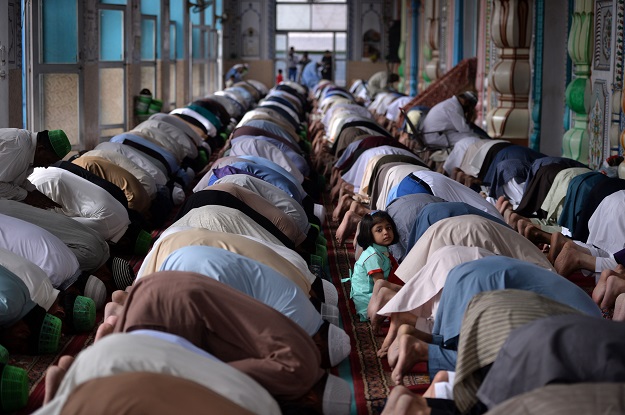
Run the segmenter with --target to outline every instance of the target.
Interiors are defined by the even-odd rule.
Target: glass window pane
[[[209,41],[209,35],[208,31],[204,30],[202,31],[203,47],[203,58],[207,58],[209,55],[210,46]]]
[[[122,128],[113,128],[109,129],[102,129],[100,132],[100,136],[101,138],[100,142],[107,141],[111,138],[117,135],[124,133],[126,131]]]
[[[121,5],[125,5],[127,4],[127,0],[100,0],[100,3],[103,4],[110,4]]]
[[[217,58],[217,32],[214,30],[212,30],[208,32],[208,58],[212,60],[216,60]]]
[[[285,35],[280,34],[276,34],[275,39],[275,49],[276,53],[281,53],[285,54],[287,50],[287,36]]]
[[[156,60],[155,51],[156,21],[156,18],[142,18],[141,25],[141,30],[142,34],[141,41],[141,54],[142,60]]]
[[[346,52],[347,50],[347,40],[346,33],[336,33],[335,36],[335,52],[337,53],[342,52]]]
[[[158,93],[156,89],[156,71],[154,66],[151,65],[147,66],[141,66],[141,85],[142,89],[145,88],[149,89],[152,93],[155,98]]]
[[[177,58],[176,49],[177,51],[177,28],[175,22],[171,22],[170,25],[170,60],[176,60]]]
[[[215,15],[218,16],[222,16],[223,14],[223,0],[216,0],[215,5]],[[218,31],[223,29],[221,19],[217,19],[215,23],[215,27]]]
[[[208,26],[212,26],[213,22],[213,4],[211,3],[204,11],[204,24]]]
[[[309,5],[277,5],[277,15],[276,30],[310,30],[311,28],[310,20],[311,14],[311,9]]]
[[[336,60],[335,63],[334,82],[339,86],[346,86],[346,62],[343,60]]]
[[[155,53],[156,59],[160,59],[161,39],[160,26],[161,28],[161,1],[144,1],[139,2],[141,3],[141,9],[142,17],[149,16],[154,18],[155,22],[155,33],[154,37],[155,41]]]
[[[347,30],[347,5],[324,5],[314,4],[312,7],[312,30]]]
[[[171,106],[170,110],[176,108],[176,101],[177,103],[176,95],[177,91],[176,86],[176,65],[177,64],[174,63],[170,64],[170,81],[169,85],[170,89],[170,98]]]
[[[200,13],[193,10],[193,8],[191,8],[190,19],[192,24],[198,25],[201,23],[200,20]]]
[[[74,0],[49,0],[41,3],[42,25],[41,37],[42,36],[43,63],[76,63],[78,54],[77,25],[77,2]]]
[[[333,33],[289,33],[289,45],[294,46],[296,51],[307,51],[311,52],[318,51],[333,50],[333,44],[334,40]]]
[[[79,88],[79,79],[78,74],[51,73],[51,74],[41,74],[42,90],[42,104],[43,108],[42,119],[42,125],[44,130],[63,129],[66,133],[72,145],[78,145],[80,142],[79,122],[80,118],[78,94]]]
[[[201,57],[201,29],[198,27],[194,27],[192,30],[192,58],[195,59],[200,59]]]
[[[125,91],[124,68],[101,68],[99,78],[100,94],[100,125],[106,125],[123,124],[125,120]]]
[[[183,31],[184,12],[183,1],[170,1],[170,18],[171,22],[175,23],[176,27],[176,33],[181,35],[176,37],[176,59],[183,59],[184,47],[184,36],[182,35]]]
[[[160,1],[141,1],[141,13],[145,15],[150,15],[159,16],[160,14],[160,5],[161,7]]]
[[[123,43],[124,13],[123,11],[113,10],[100,10],[100,60],[105,61],[123,61],[124,49]]]

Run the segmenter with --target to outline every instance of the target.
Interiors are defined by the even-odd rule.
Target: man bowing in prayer
[[[47,130],[36,133],[21,129],[9,128],[2,128],[0,132],[0,199],[8,199],[22,201],[33,206],[46,209],[60,206],[38,191],[27,179],[34,167],[44,167],[65,157],[71,149],[71,145],[65,133],[61,130]]]

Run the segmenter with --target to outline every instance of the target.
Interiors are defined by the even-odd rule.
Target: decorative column
[[[439,78],[440,74],[439,61],[439,25],[438,0],[427,0],[425,10],[425,35],[426,45],[425,58],[427,61],[425,68],[425,76],[429,82],[431,82]]]
[[[592,35],[594,12],[593,14],[594,0],[575,0],[568,43],[568,53],[574,65],[573,71],[575,79],[566,87],[566,102],[569,108],[573,112],[571,129],[565,132],[563,139],[563,156],[577,160],[583,163],[588,163],[589,155],[588,115],[589,111],[591,91],[591,84],[590,77],[592,57]]]
[[[490,85],[496,93],[497,106],[487,113],[487,121],[488,133],[494,138],[501,138],[506,139],[516,144],[527,145],[530,121],[530,117],[528,105],[529,100],[531,73],[529,59],[529,53],[531,41],[532,13],[533,0],[494,0],[493,5],[493,16],[491,30],[493,43],[498,49],[498,62],[494,65],[490,77]]]
[[[411,18],[411,36],[412,41],[411,45],[410,62],[410,80],[409,84],[410,88],[410,96],[416,96],[418,92],[418,74],[419,70],[418,66],[419,48],[419,16],[420,0],[411,0],[410,14]]]
[[[544,18],[544,0],[536,0],[536,4],[534,52],[534,78],[532,95],[533,99],[532,115],[533,127],[529,142],[529,147],[536,151],[540,151],[541,124],[541,115],[543,76]]]
[[[609,136],[610,140],[609,142],[610,146],[608,155],[612,155],[619,154],[623,148],[621,135],[625,136],[625,131],[621,134],[621,116],[623,111],[625,98],[623,95],[623,68],[624,50],[625,28],[625,0],[618,0],[616,3],[616,34],[615,59],[613,67],[613,82],[612,105],[612,110]]]

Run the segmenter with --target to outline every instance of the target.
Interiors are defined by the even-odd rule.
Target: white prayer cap
[[[347,381],[329,373],[323,395],[322,406],[322,411],[324,415],[347,415],[350,413],[351,405],[351,390]]]
[[[336,287],[330,282],[323,279],[321,280],[322,284],[324,293],[324,302],[329,305],[336,306],[338,303],[338,293]]]
[[[330,324],[328,330],[328,346],[330,363],[332,367],[336,366],[350,354],[351,348],[350,339],[344,330],[335,325]]]
[[[337,307],[332,305],[329,305],[325,303],[321,303],[321,317],[325,320],[332,324],[332,325],[339,326],[339,311]]]
[[[90,275],[87,280],[84,291],[84,296],[92,299],[95,303],[97,310],[101,309],[105,305],[106,301],[107,293],[106,288],[103,282],[99,279],[93,275]]]

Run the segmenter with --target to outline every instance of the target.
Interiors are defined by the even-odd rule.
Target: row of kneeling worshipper
[[[64,356],[46,372],[45,405],[36,413],[128,413],[141,408],[152,413],[184,413],[347,414],[351,408],[351,390],[346,381],[329,372],[351,353],[350,338],[340,327],[336,288],[324,278],[328,255],[321,229],[325,215],[322,205],[316,203],[324,184],[311,166],[305,114],[309,107],[308,91],[298,84],[286,82],[266,91],[257,82],[246,81],[213,95],[233,101],[224,143],[209,149],[218,158],[202,170],[195,170],[194,160],[176,159],[173,181],[183,190],[195,172],[193,193],[182,202],[172,224],[165,229],[148,252],[134,280],[128,281],[128,287],[117,286],[104,310],[104,321],[98,328],[94,344],[75,357]],[[188,120],[177,115],[201,114],[205,99],[196,102],[199,108],[178,109],[168,116]],[[148,148],[148,134],[135,131],[122,135]],[[166,118],[160,113],[158,123]]]
[[[318,91],[314,124],[318,154],[333,162],[331,173],[332,197],[337,203],[332,219],[340,223],[336,236],[340,244],[354,235],[356,263],[349,282],[356,311],[364,321],[370,321],[373,333],[382,336],[381,326],[388,324],[388,331],[377,356],[388,359],[394,383],[401,385],[416,363],[426,361],[432,384],[423,398],[400,386],[392,390],[384,414],[447,413],[600,413],[610,407],[624,412],[625,406],[618,392],[625,390],[625,355],[622,351],[625,312],[625,268],[622,264],[625,232],[612,229],[620,222],[617,217],[625,196],[621,179],[594,172],[588,177],[606,183],[606,189],[596,192],[588,205],[582,203],[588,184],[560,189],[560,204],[569,197],[575,199],[572,223],[589,233],[585,244],[565,237],[560,231],[548,235],[538,222],[513,211],[512,203],[501,197],[497,203],[446,174],[430,170],[421,158],[402,146],[390,133],[376,137],[382,127],[343,89],[327,83]],[[565,277],[581,268],[587,270],[594,289],[590,294]],[[560,163],[559,172],[577,163],[560,158],[545,158],[544,165]],[[532,167],[534,178],[541,167]]]

